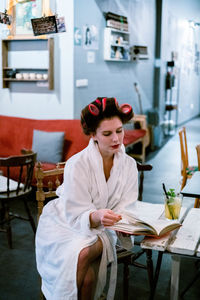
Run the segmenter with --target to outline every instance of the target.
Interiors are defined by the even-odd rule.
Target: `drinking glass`
[[[173,220],[177,220],[179,218],[180,214],[180,212],[182,204],[182,194],[178,194],[174,197],[168,196],[168,199],[165,195],[165,217],[168,219]]]

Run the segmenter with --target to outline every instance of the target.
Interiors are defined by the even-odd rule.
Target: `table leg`
[[[159,251],[158,254],[156,266],[155,273],[153,277],[153,279],[151,283],[151,288],[149,300],[153,300],[154,298],[155,293],[156,289],[159,276],[162,260],[163,254],[163,253],[164,252]]]
[[[170,300],[178,300],[179,298],[179,286],[180,268],[180,263],[181,259],[180,256],[174,255],[171,256],[172,261],[171,272],[171,285],[170,296]]]

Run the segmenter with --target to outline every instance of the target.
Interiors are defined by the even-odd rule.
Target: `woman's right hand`
[[[91,227],[93,228],[99,226],[99,225],[108,226],[114,225],[115,223],[122,219],[121,215],[114,213],[112,210],[108,209],[100,209],[90,214],[90,219]]]

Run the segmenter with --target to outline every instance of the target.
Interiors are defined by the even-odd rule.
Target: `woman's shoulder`
[[[77,166],[86,165],[86,162],[88,158],[87,151],[87,146],[86,148],[70,157],[67,161],[66,163],[66,167],[74,167],[72,166],[76,167]]]
[[[129,155],[127,154],[125,154],[125,160],[128,165],[132,167],[137,169],[137,163],[135,159]]]

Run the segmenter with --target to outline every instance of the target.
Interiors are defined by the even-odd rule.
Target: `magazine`
[[[110,229],[121,232],[136,235],[143,235],[147,236],[160,237],[175,229],[179,228],[182,224],[177,220],[169,220],[165,219],[164,214],[164,205],[160,204],[156,204],[141,202],[137,201],[137,203],[130,209],[126,210],[121,214],[123,218],[112,226],[107,226],[108,229]]]

